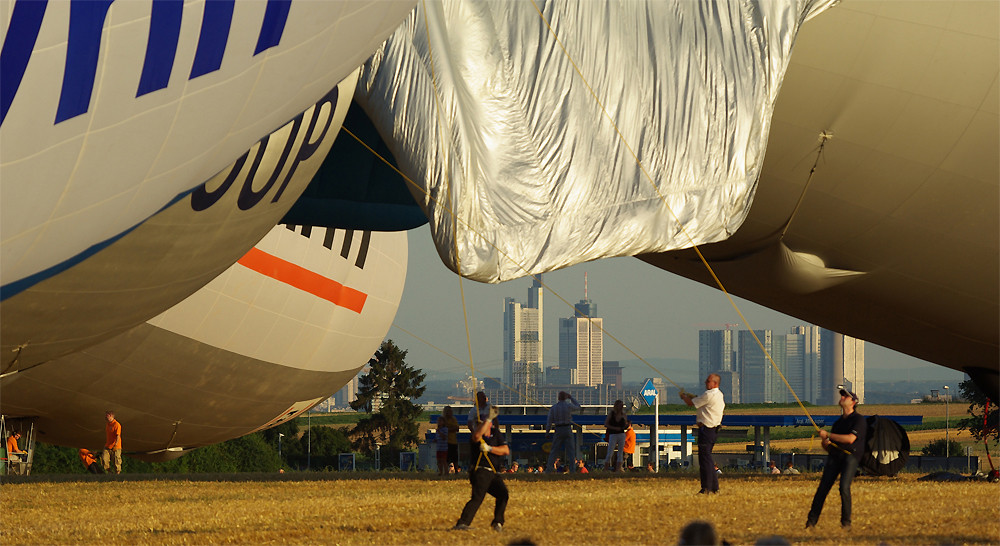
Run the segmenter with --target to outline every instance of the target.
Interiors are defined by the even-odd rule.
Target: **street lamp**
[[[947,465],[947,459],[950,455],[949,427],[950,416],[949,407],[949,398],[948,394],[949,386],[945,385],[943,387],[945,391],[946,413],[946,467]]]
[[[281,446],[282,440],[281,440],[284,435],[283,433],[279,433],[278,437],[279,443],[279,461],[281,458]]]

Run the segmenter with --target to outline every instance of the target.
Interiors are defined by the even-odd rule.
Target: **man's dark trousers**
[[[505,484],[500,476],[488,469],[479,468],[470,473],[470,482],[472,486],[472,493],[462,512],[459,522],[470,526],[487,492],[496,499],[494,515],[491,525],[497,523],[504,524],[504,514],[509,495]]]
[[[712,455],[712,451],[717,440],[718,428],[710,428],[698,425],[698,439],[697,443],[699,452],[698,455],[701,484],[701,490],[706,493],[714,493],[719,491],[718,475],[715,470],[715,463]]]
[[[859,463],[856,456],[839,452],[828,453],[822,477],[814,497],[807,521],[814,523],[818,521],[826,498],[839,474],[840,478],[841,513],[841,525],[850,525],[852,508],[851,493],[851,485],[858,469]]]

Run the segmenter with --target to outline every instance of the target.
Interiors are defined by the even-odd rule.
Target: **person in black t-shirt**
[[[508,490],[499,472],[503,456],[509,455],[509,448],[505,441],[493,414],[490,418],[479,423],[473,429],[470,441],[470,481],[472,488],[471,497],[464,507],[461,515],[453,530],[468,530],[477,512],[487,493],[495,498],[495,508],[491,528],[500,532],[505,522],[504,514],[508,499]]]
[[[855,410],[859,400],[854,393],[841,388],[840,392],[841,398],[839,404],[843,413],[833,425],[830,432],[820,430],[822,446],[828,453],[823,474],[807,517],[806,528],[814,527],[818,521],[826,498],[836,480],[840,475],[841,519],[841,526],[848,529],[851,524],[852,501],[850,487],[858,469],[866,439],[867,425],[866,419]]]

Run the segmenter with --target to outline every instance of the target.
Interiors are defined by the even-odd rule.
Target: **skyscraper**
[[[504,299],[503,332],[503,359],[504,381],[511,389],[518,389],[526,385],[535,386],[540,383],[543,358],[543,297],[544,293],[540,275],[532,278],[532,284],[528,292],[528,303],[524,305],[509,297]]]
[[[789,375],[796,379],[788,379],[800,400],[815,403],[820,403],[821,375],[819,359],[820,347],[820,327],[811,325],[809,326],[799,326],[791,328],[790,335],[795,337],[796,342],[789,341],[785,348],[790,354],[786,356],[789,368]],[[790,397],[790,401],[795,399]]]
[[[763,403],[772,401],[772,384],[773,368],[765,353],[772,354],[772,332],[768,330],[752,330],[741,330],[738,337],[738,357],[740,372],[741,403]],[[763,352],[753,334],[759,339],[764,346]]]
[[[704,379],[710,373],[721,371],[738,372],[734,341],[734,330],[728,328],[724,330],[699,330],[699,378]]]
[[[820,354],[821,384],[818,402],[822,404],[839,403],[839,393],[836,385],[843,385],[857,395],[860,403],[864,403],[864,341],[827,330],[821,328],[820,337]]]
[[[793,391],[801,401],[819,404],[836,404],[839,400],[837,385],[843,385],[857,394],[862,402],[864,394],[864,341],[810,325],[793,327],[788,334],[772,335],[771,330],[754,330],[775,362],[773,366],[748,330],[699,330],[699,375],[703,377],[710,373],[719,373],[721,377],[720,387],[728,403],[786,403],[794,401]],[[782,374],[789,384],[781,379]]]
[[[711,373],[718,373],[720,377],[720,388],[727,403],[741,403],[738,363],[736,357],[734,339],[735,331],[728,326],[726,330],[699,330],[699,379],[703,380]]]
[[[559,319],[559,369],[575,369],[575,380],[577,384],[593,386],[603,383],[603,319],[596,317],[597,311],[596,305],[588,298],[586,276],[585,277],[584,299],[574,306],[575,312],[573,317]]]

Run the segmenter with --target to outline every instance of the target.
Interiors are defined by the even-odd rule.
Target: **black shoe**
[[[497,532],[501,532],[503,528],[503,524],[498,522],[491,524],[492,529]]]
[[[457,531],[461,531],[468,530],[471,528],[469,525],[459,522],[450,530]]]
[[[841,522],[842,529],[847,530],[849,531],[851,528],[851,522]]]
[[[807,520],[805,527],[807,529],[815,528],[817,522],[814,520]]]

